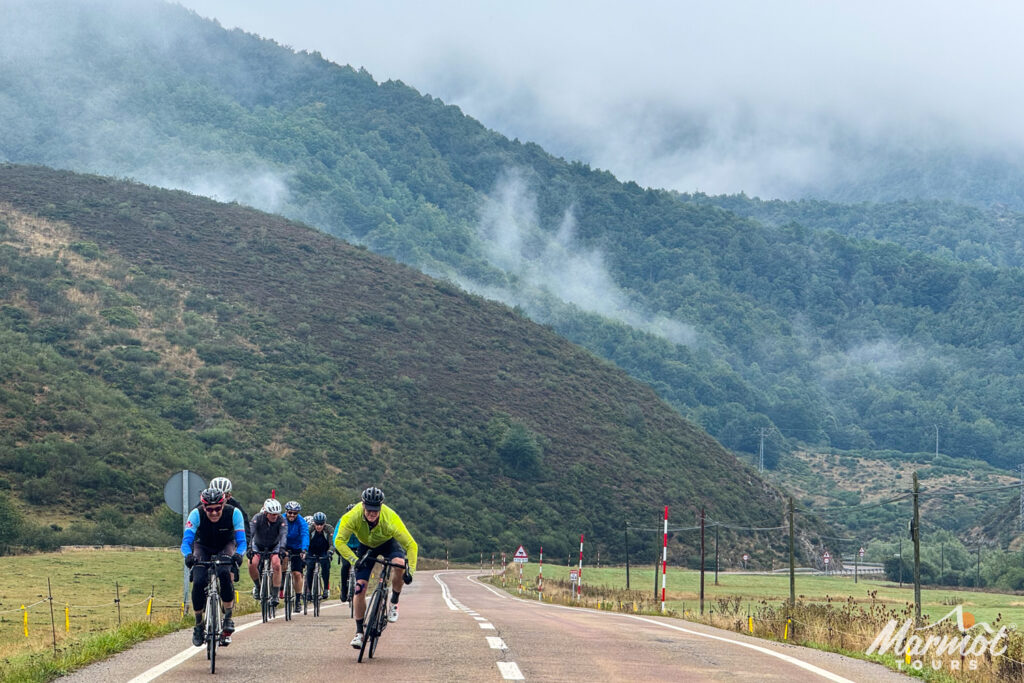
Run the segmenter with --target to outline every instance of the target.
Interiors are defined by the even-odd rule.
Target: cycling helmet
[[[362,492],[361,498],[364,510],[379,510],[384,500],[384,494],[379,488],[373,487],[369,487]]]
[[[308,526],[313,524],[313,517],[312,515],[308,515],[304,517],[304,518]]]
[[[301,512],[301,506],[298,502],[293,500],[286,503],[284,508],[286,512]]]
[[[316,512],[312,517],[312,524],[325,524],[327,520],[325,513],[321,512]]]
[[[222,505],[226,502],[226,494],[221,490],[212,487],[203,491],[200,497],[200,502],[204,507]]]
[[[278,500],[274,499],[267,499],[264,504],[264,511],[269,514],[281,514],[282,510],[281,504]]]
[[[229,494],[232,490],[232,483],[227,477],[217,477],[210,481],[209,488],[216,489]]]

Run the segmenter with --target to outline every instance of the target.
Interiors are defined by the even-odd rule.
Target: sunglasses
[[[207,506],[204,508],[208,514],[220,514],[223,510],[223,506]]]
[[[294,511],[290,511],[286,513],[289,516],[297,516],[298,514],[298,512]]]

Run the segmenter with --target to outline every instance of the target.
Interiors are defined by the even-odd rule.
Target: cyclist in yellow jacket
[[[357,649],[362,646],[366,601],[365,590],[374,564],[371,558],[382,556],[400,566],[392,570],[392,594],[387,619],[394,623],[398,618],[398,603],[403,584],[410,584],[416,568],[418,545],[397,513],[388,506],[383,505],[384,495],[379,488],[369,487],[361,494],[361,502],[343,515],[336,526],[333,542],[340,555],[354,565],[356,581],[354,596],[349,597],[355,602],[353,606],[357,632],[350,644]],[[353,533],[360,544],[355,552],[346,544]]]

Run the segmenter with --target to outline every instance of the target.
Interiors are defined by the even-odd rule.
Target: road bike
[[[319,616],[320,610],[321,597],[324,583],[322,573],[321,561],[330,559],[330,555],[315,556],[307,555],[306,560],[306,570],[310,576],[304,577],[303,614],[307,614],[308,602],[306,598],[306,594],[310,594],[310,600],[313,604],[313,608],[314,616]]]
[[[364,652],[368,651],[369,658],[373,657],[379,640],[388,623],[387,617],[389,597],[391,589],[391,571],[393,567],[405,568],[405,564],[399,564],[374,556],[373,561],[382,565],[378,577],[378,583],[372,594],[367,601],[364,623],[364,636],[357,662],[362,662]],[[352,566],[352,575],[355,575],[355,566]]]
[[[294,592],[294,583],[291,568],[293,559],[297,558],[301,559],[300,553],[296,552],[282,555],[282,571],[283,593],[285,604],[285,615],[286,621],[291,620],[293,614],[295,593]]]
[[[273,619],[276,615],[276,609],[273,603],[272,568],[271,553],[260,553],[259,572],[260,577],[259,590],[259,600],[261,605],[262,619],[264,623]]]
[[[207,560],[197,561],[193,567],[202,566],[208,568],[208,579],[206,588],[205,637],[207,648],[207,657],[210,662],[210,668],[211,674],[215,673],[216,661],[216,650],[218,645],[227,645],[222,641],[227,635],[222,630],[223,617],[219,586],[218,566],[230,566],[233,572],[236,568],[231,556],[219,555]]]

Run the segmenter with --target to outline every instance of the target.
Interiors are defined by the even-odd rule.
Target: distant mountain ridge
[[[0,129],[0,158],[122,176],[244,202],[287,215],[511,305],[646,382],[676,409],[735,451],[755,452],[764,433],[768,466],[799,443],[849,450],[892,450],[909,453],[932,449],[933,425],[941,425],[943,453],[1010,467],[1024,444],[1024,427],[1018,417],[1024,383],[1022,275],[1010,230],[998,246],[984,244],[999,224],[967,225],[973,210],[922,205],[952,223],[939,229],[918,217],[906,235],[886,234],[886,223],[898,210],[865,208],[870,230],[860,232],[856,206],[841,209],[841,224],[815,218],[815,207],[778,210],[683,200],[675,193],[644,189],[584,165],[555,158],[536,145],[506,139],[446,104],[396,82],[376,83],[370,75],[204,20],[178,6],[110,0],[86,4],[55,0],[15,1],[0,31],[0,54],[12,68],[0,71],[6,126]],[[929,236],[925,248],[917,248],[914,235]],[[919,214],[917,203],[909,203],[907,216]]]

